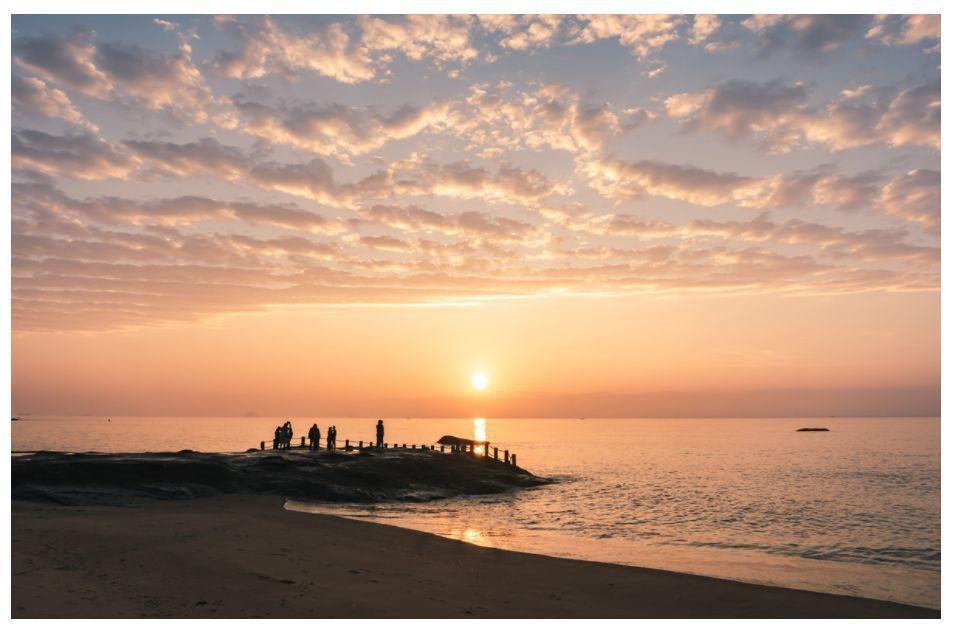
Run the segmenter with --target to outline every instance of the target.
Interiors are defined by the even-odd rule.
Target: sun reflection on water
[[[482,442],[487,440],[486,431],[486,422],[485,418],[474,418],[474,440]]]
[[[474,442],[483,442],[487,440],[486,431],[486,422],[485,418],[474,418]],[[483,456],[484,452],[482,445],[474,448],[475,455],[479,456]]]
[[[491,542],[487,534],[477,529],[471,528],[467,528],[456,532],[450,537],[469,543],[487,547],[491,546]]]

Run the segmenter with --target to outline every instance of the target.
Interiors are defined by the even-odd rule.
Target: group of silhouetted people
[[[293,429],[290,421],[287,421],[281,426],[276,427],[273,444],[273,449],[287,449],[290,447],[293,436]]]
[[[286,449],[290,448],[293,435],[293,429],[290,421],[286,421],[282,426],[276,427],[273,444],[273,449]],[[311,451],[316,451],[320,449],[321,430],[315,422],[308,432],[307,437]],[[327,427],[326,438],[326,450],[336,450],[337,429],[335,425]],[[384,424],[381,418],[376,425],[376,449],[384,449]]]
[[[321,432],[316,422],[310,429],[307,436],[308,438],[310,450],[315,451],[320,449],[320,442]],[[336,426],[328,426],[326,434],[326,449],[331,450],[336,448],[337,431]]]

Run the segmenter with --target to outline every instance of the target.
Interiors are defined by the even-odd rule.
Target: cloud
[[[273,18],[266,16],[215,16],[214,23],[231,34],[240,44],[239,51],[220,51],[213,61],[213,68],[224,76],[237,79],[251,79],[273,74],[296,78],[298,71],[305,70],[349,84],[372,80],[376,75],[376,69],[367,49],[352,42],[340,22],[313,26],[309,34],[300,34],[282,26]]]
[[[901,230],[852,231],[794,219],[777,223],[764,215],[749,221],[694,220],[682,225],[624,215],[606,217],[607,230],[570,248],[562,238],[548,239],[543,226],[476,211],[441,213],[411,205],[358,207],[359,219],[330,230],[327,219],[295,207],[189,197],[143,200],[102,197],[72,199],[49,185],[16,183],[13,198],[13,311],[17,330],[126,328],[201,320],[228,313],[263,310],[274,306],[346,303],[432,303],[445,300],[566,293],[616,294],[657,291],[722,291],[727,294],[768,292],[823,293],[869,290],[935,290],[938,284],[938,248],[911,244]],[[243,225],[267,225],[288,231],[272,236],[249,235]],[[632,247],[635,238],[670,239],[650,246]],[[795,254],[767,249],[779,243],[805,250]],[[567,208],[570,217],[590,210]],[[602,236],[621,238],[615,246]],[[907,270],[888,268],[887,264],[905,265]],[[401,231],[401,236],[383,233],[384,229]],[[436,233],[434,240],[414,235]]]
[[[234,99],[239,118],[239,130],[270,142],[285,144],[320,155],[334,157],[343,160],[378,149],[391,141],[409,138],[429,129],[444,129],[450,122],[450,103],[438,102],[422,107],[404,106],[389,116],[382,116],[371,107],[351,107],[340,105],[317,106],[312,104],[277,109],[263,104]]]
[[[214,101],[211,90],[207,85],[202,74],[192,61],[192,47],[181,41],[177,53],[170,55],[152,52],[133,45],[99,44],[95,58],[98,67],[106,73],[113,85],[125,95],[144,105],[147,109],[176,111],[189,115],[195,122],[202,122],[206,120]]]
[[[685,15],[647,15],[581,15],[577,17],[586,23],[571,43],[578,44],[590,44],[602,39],[616,38],[622,46],[629,49],[638,59],[643,59],[663,48],[669,42],[680,39],[680,31],[688,23]]]
[[[800,146],[821,145],[834,151],[882,143],[893,147],[922,146],[940,150],[940,83],[928,83],[898,92],[865,86],[845,91],[839,98],[818,109],[807,104],[808,91],[803,84],[785,84],[779,81],[760,83],[732,80],[699,92],[677,94],[665,100],[667,115],[680,119],[686,129],[695,131],[714,130],[736,139],[754,138],[774,152],[787,152]]]
[[[546,48],[557,44],[568,36],[571,29],[570,20],[561,15],[512,15],[495,14],[476,16],[483,30],[498,34],[502,37],[497,43],[504,49],[521,51]]]
[[[873,229],[856,231],[793,218],[778,223],[765,214],[746,221],[702,219],[693,220],[683,225],[676,225],[659,220],[646,220],[627,214],[608,216],[606,224],[601,226],[598,233],[614,236],[648,239],[679,239],[701,240],[705,238],[721,238],[728,242],[742,245],[757,242],[790,245],[812,245],[832,260],[849,258],[868,263],[899,261],[930,267],[939,266],[939,248],[907,242],[908,233],[900,229]]]
[[[751,190],[752,180],[731,172],[721,173],[688,165],[670,164],[653,160],[642,160],[630,163],[610,158],[584,160],[581,164],[581,170],[588,179],[590,186],[606,197],[618,202],[652,196],[668,198],[706,206],[715,206],[744,198]]]
[[[915,14],[913,15],[882,15],[874,16],[872,25],[866,35],[867,38],[875,39],[887,45],[893,45],[902,46],[936,42],[935,46],[939,49],[941,21],[940,14]]]
[[[793,218],[778,224],[763,215],[746,222],[702,220],[693,221],[682,230],[688,236],[712,235],[721,236],[729,240],[752,241],[774,241],[792,244],[811,244],[820,247],[830,256],[839,258],[850,257],[866,262],[907,261],[926,266],[939,266],[939,248],[911,244],[904,241],[906,234],[903,230],[887,230],[873,229],[856,232]]]
[[[475,23],[475,17],[458,15],[422,15],[412,14],[400,17],[383,18],[367,15],[358,15],[357,20],[362,33],[360,40],[367,49],[378,52],[399,53],[415,61],[432,59],[439,64],[448,62],[467,63],[478,58],[480,53],[472,44],[471,30]]]
[[[13,111],[14,115],[31,116],[40,115],[45,117],[61,119],[94,132],[98,131],[98,127],[86,119],[62,90],[52,87],[39,78],[33,77],[23,77],[15,75],[12,77],[11,94]]]
[[[354,206],[360,199],[375,199],[389,197],[392,193],[392,183],[388,174],[382,171],[366,177],[355,183],[340,184],[335,181],[331,167],[321,159],[317,158],[303,164],[285,164],[269,163],[256,165],[248,172],[249,181],[265,189],[280,191],[290,194],[307,198],[329,205],[343,207]]]
[[[695,45],[702,45],[715,33],[720,29],[721,23],[720,19],[717,15],[711,14],[699,14],[694,17],[694,21],[692,26],[689,30],[689,42]]]
[[[812,188],[813,202],[818,205],[830,205],[842,210],[853,211],[866,209],[872,207],[879,191],[880,176],[876,173],[868,172],[852,176],[847,176],[836,174],[824,177],[818,180]]]
[[[180,143],[146,140],[125,140],[124,145],[155,173],[167,176],[182,176],[186,177],[210,174],[233,181],[248,173],[251,166],[250,161],[246,155],[238,149],[223,144],[212,138],[204,138],[194,142]]]
[[[89,224],[138,226],[151,225],[171,226],[192,225],[201,222],[231,220],[251,226],[270,226],[311,233],[338,234],[347,231],[346,223],[288,204],[266,204],[241,201],[224,201],[197,195],[191,195],[145,200],[136,200],[107,196],[92,197],[80,200],[71,198],[49,184],[14,184],[15,205],[32,216],[34,220],[42,218],[66,219],[69,224]]]
[[[782,150],[795,144],[798,138],[794,123],[796,117],[806,114],[807,87],[800,83],[788,84],[778,81],[759,83],[737,80],[732,80],[697,93],[680,93],[665,99],[665,109],[668,116],[681,119],[686,129],[691,131],[714,130],[735,138],[757,136],[771,148]]]
[[[551,83],[534,85],[528,90],[521,90],[506,82],[494,84],[477,84],[472,86],[463,106],[458,110],[455,123],[450,126],[450,131],[468,140],[468,150],[477,151],[481,157],[493,157],[523,147],[538,149],[550,148],[576,153],[601,151],[612,138],[627,130],[641,126],[657,116],[653,112],[638,107],[623,112],[624,124],[610,103],[588,103],[574,90],[562,84]]]
[[[883,187],[879,203],[880,207],[889,213],[924,225],[928,231],[940,234],[941,196],[941,176],[939,171],[920,169],[910,171],[903,176],[893,179]]]
[[[449,214],[443,214],[413,206],[376,205],[358,209],[358,214],[366,221],[387,226],[401,231],[414,233],[427,232],[434,232],[466,239],[478,239],[484,242],[513,243],[527,241],[536,235],[538,227],[513,219],[472,211]]]
[[[179,28],[179,24],[177,23],[166,20],[159,18],[155,18],[151,21],[155,24],[159,26],[165,31],[174,31]]]
[[[619,120],[609,103],[592,105],[583,103],[580,96],[565,86],[554,84],[542,85],[534,94],[524,99],[529,103],[529,123],[524,142],[534,147],[545,146],[575,152],[582,150],[590,152],[602,149],[610,138],[620,132]]]
[[[785,50],[804,56],[812,56],[837,50],[842,46],[864,36],[871,20],[870,16],[846,14],[828,15],[754,15],[743,21],[741,25],[759,35],[761,52],[768,53]]]
[[[192,61],[192,47],[181,39],[176,53],[169,54],[150,51],[135,45],[97,43],[94,32],[78,30],[68,37],[40,37],[16,39],[13,44],[13,55],[15,63],[52,83],[59,84],[93,98],[124,103],[130,102],[148,109],[169,111],[195,122],[203,122],[207,119],[214,104],[212,93],[202,74]]]
[[[71,179],[90,180],[116,178],[124,179],[139,168],[140,161],[134,156],[89,133],[59,136],[33,130],[13,131],[11,143],[13,169],[32,169],[48,175],[65,177]]]
[[[412,169],[400,168],[396,171],[401,176],[409,172],[408,177],[396,179],[395,190],[402,194],[435,195],[466,199],[484,199],[488,201],[503,201],[522,205],[539,201],[554,194],[565,195],[568,191],[564,185],[552,182],[542,173],[533,169],[522,169],[503,163],[495,171],[482,167],[472,166],[465,162],[440,164],[428,159],[417,161]]]
[[[594,190],[617,203],[649,197],[662,197],[706,207],[713,207],[728,204],[759,210],[824,206],[844,211],[868,211],[879,207],[893,214],[930,223],[934,212],[939,220],[939,173],[932,171],[913,171],[913,175],[896,178],[885,184],[880,172],[868,171],[850,175],[843,174],[828,166],[761,177],[749,177],[731,172],[719,172],[688,165],[680,165],[648,160],[630,163],[607,157],[580,161],[579,167]],[[590,217],[581,216],[560,218],[562,224],[590,223]],[[906,204],[907,199],[920,202],[921,209],[911,211]]]
[[[279,75],[294,79],[304,70],[344,83],[351,84],[385,78],[390,72],[385,68],[400,54],[414,61],[432,60],[436,65],[455,64],[462,65],[479,57],[479,51],[473,46],[471,30],[476,19],[469,16],[445,15],[410,15],[385,18],[360,14],[355,20],[311,25],[309,33],[301,33],[287,24],[267,16],[217,16],[214,22],[240,42],[239,51],[219,51],[212,66],[224,76],[240,79],[260,78],[269,75]]]
[[[60,38],[45,37],[19,38],[14,40],[12,46],[13,59],[16,64],[36,74],[50,82],[58,83],[94,98],[107,99],[111,96],[113,89],[108,76],[96,66],[94,59],[96,52],[95,36],[92,31],[76,30],[70,37]]]

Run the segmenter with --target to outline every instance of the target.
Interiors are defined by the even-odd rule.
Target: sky
[[[940,16],[858,15],[113,16],[15,15],[12,51],[12,236],[13,408],[15,413],[151,415],[622,416],[940,415]],[[473,374],[486,373],[491,385],[480,392],[470,385]]]

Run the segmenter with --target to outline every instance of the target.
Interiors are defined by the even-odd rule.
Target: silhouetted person
[[[283,438],[284,448],[289,449],[293,435],[293,431],[291,422],[289,420],[284,423],[283,428]]]
[[[308,437],[310,444],[310,450],[314,451],[319,449],[320,431],[316,423],[310,428],[308,433]]]
[[[273,443],[273,449],[275,450],[279,448],[282,442],[282,430],[281,426],[276,426],[275,433]]]
[[[332,434],[332,427],[328,426],[326,433],[326,446],[327,450],[332,450],[334,446],[333,447]]]
[[[336,425],[332,426],[332,441],[334,451],[336,448],[337,434],[337,430]]]
[[[384,446],[384,427],[383,420],[381,419],[377,421],[376,430],[376,448],[381,450]]]

